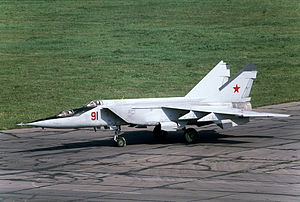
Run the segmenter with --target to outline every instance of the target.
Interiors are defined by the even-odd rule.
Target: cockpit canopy
[[[103,105],[103,101],[99,100],[93,100],[82,107],[70,110],[65,110],[56,115],[56,117],[60,118],[64,117],[68,117],[76,115],[78,116],[87,111],[91,110],[91,109],[96,107],[100,105]]]
[[[91,108],[95,107],[99,105],[102,105],[104,103],[100,100],[94,100],[90,102],[83,106],[86,107]]]
[[[65,110],[61,112],[56,116],[59,117],[66,117],[74,115],[74,110]]]

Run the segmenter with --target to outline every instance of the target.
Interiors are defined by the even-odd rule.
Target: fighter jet
[[[183,130],[187,144],[195,142],[198,134],[195,128],[186,128],[191,125],[200,126],[211,124],[215,124],[223,129],[234,127],[249,122],[249,118],[256,117],[289,117],[285,114],[265,113],[252,111],[249,94],[254,80],[257,74],[257,69],[254,65],[250,63],[234,76],[230,78],[230,66],[221,60],[185,97],[154,98],[124,99],[108,100],[94,100],[79,108],[63,111],[56,115],[46,118],[37,120],[30,123],[22,123],[17,125],[35,126],[45,128],[79,128],[92,127],[96,130],[98,128],[103,128],[110,129],[115,131],[113,139],[117,146],[122,147],[126,146],[126,141],[124,137],[120,136],[121,126],[126,125],[137,127],[141,127],[154,126],[153,134],[156,139],[164,139],[169,131],[174,131]]]

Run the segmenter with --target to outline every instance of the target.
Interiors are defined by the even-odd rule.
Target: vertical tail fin
[[[248,102],[252,99],[249,96],[253,82],[253,81],[256,77],[257,71],[257,67],[250,63],[249,64],[245,66],[242,70],[233,77],[219,88],[219,92],[217,97],[215,99],[222,102]]]
[[[227,82],[230,76],[230,68],[228,64],[222,61],[220,61],[200,82],[184,97],[191,98],[205,98],[212,97],[217,93],[219,93],[219,89],[223,84]]]

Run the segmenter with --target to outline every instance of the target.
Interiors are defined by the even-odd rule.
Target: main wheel
[[[162,140],[166,139],[168,132],[166,131],[161,130],[161,125],[158,125],[154,128],[153,132],[154,138],[158,140]]]
[[[186,130],[184,134],[186,142],[189,144],[191,143],[195,143],[197,139],[198,133],[194,128],[190,128]]]
[[[116,141],[116,146],[121,147],[127,146],[126,145],[126,141],[124,137],[118,137]]]

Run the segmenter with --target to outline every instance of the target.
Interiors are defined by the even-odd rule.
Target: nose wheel
[[[118,147],[122,147],[126,146],[126,141],[124,137],[118,137],[115,142],[116,146]]]
[[[114,138],[113,139],[115,143],[116,146],[119,147],[125,147],[126,145],[126,141],[124,137],[119,136],[121,130],[120,127],[116,127],[118,128],[115,130]]]

